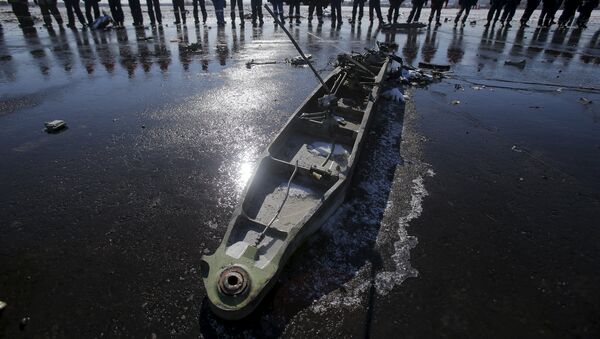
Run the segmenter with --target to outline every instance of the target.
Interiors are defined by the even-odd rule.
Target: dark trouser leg
[[[92,8],[94,12],[94,20],[99,18],[100,16],[100,12],[98,2],[97,2],[94,0],[92,0]]]
[[[547,6],[543,5],[542,8],[538,22],[538,26],[542,26],[544,23],[544,18],[545,18],[547,14],[548,8]]]
[[[233,24],[235,21],[236,16],[235,14],[236,0],[231,0],[230,3],[230,16]]]
[[[471,6],[467,6],[465,10],[465,14],[462,21],[463,25],[466,22],[470,12],[471,8]]]
[[[421,11],[424,4],[422,3],[420,3],[417,8],[417,11],[415,16],[414,19],[415,22],[418,22],[420,17]]]
[[[416,9],[417,7],[414,3],[411,10],[411,13],[410,11],[409,16],[407,20],[408,23],[412,22],[413,19],[416,13]]]
[[[46,5],[39,5],[43,19],[45,25],[47,26],[51,26],[52,22],[49,7]]]
[[[54,4],[49,6],[49,9],[59,26],[63,24],[63,20],[61,15],[58,9],[56,4]]]
[[[526,7],[522,16],[520,20],[522,24],[523,23],[526,23],[530,18],[533,12],[537,7],[539,5],[539,1],[537,0],[528,0],[527,3]]]
[[[364,1],[361,0],[361,1],[359,5],[359,18],[358,16],[359,23],[361,21],[363,16],[364,10]]]
[[[456,25],[458,23],[462,14],[465,9],[465,7],[463,6],[461,6],[454,21]]]
[[[502,11],[502,7],[500,6],[498,6],[494,20],[494,22],[498,21],[498,20],[500,16]]]
[[[489,10],[487,15],[487,19],[488,23],[492,21],[494,14],[495,8],[496,10],[496,5],[494,4],[492,4]]]
[[[251,0],[251,4],[252,22],[254,24],[256,24],[257,16],[257,5],[256,0]]]
[[[150,18],[151,26],[155,26],[156,21],[155,16],[155,14],[153,8],[153,1],[151,0],[147,0],[147,6],[149,18]]]
[[[358,4],[359,0],[355,0],[353,1],[352,18],[352,22],[354,22],[356,18]]]
[[[17,18],[19,22],[19,24],[22,28],[26,27],[30,27],[34,26],[34,24],[33,20],[29,11],[28,5],[25,3],[11,3],[11,5],[13,12]]]
[[[156,17],[157,20],[159,24],[162,24],[162,13],[160,8],[160,4],[159,0],[151,0],[153,1]]]
[[[509,24],[512,20],[516,11],[516,6],[511,6],[508,16],[506,19],[506,24]]]
[[[441,4],[440,7],[439,6],[436,10],[437,15],[436,13],[436,23],[440,23],[441,13]]]
[[[94,0],[86,0],[88,1],[84,1],[85,14],[87,21],[88,25],[91,25],[93,22],[94,21],[91,14],[92,6],[92,1]]]
[[[80,7],[80,3],[79,0],[72,0],[72,3],[73,11],[77,17],[79,21],[82,25],[85,24],[85,19]]]
[[[65,0],[65,5],[67,13],[68,24],[69,26],[73,26],[75,24],[74,19],[75,21],[73,10],[73,6],[72,1],[74,0]]]
[[[507,18],[509,14],[510,10],[511,9],[507,6],[506,5],[502,14],[500,20],[503,24],[504,22]]]
[[[400,4],[398,4],[395,9],[394,19],[394,23],[396,23],[398,19],[399,15],[399,10]]]

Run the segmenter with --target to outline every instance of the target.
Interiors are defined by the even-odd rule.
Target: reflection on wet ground
[[[453,72],[445,82],[414,92],[415,102],[404,108],[382,103],[353,192],[343,210],[294,257],[280,284],[251,319],[236,325],[220,322],[207,311],[198,271],[200,256],[218,246],[230,216],[256,160],[293,111],[316,86],[308,68],[289,66],[284,60],[298,54],[282,32],[268,21],[263,28],[218,29],[210,17],[209,26],[96,32],[38,28],[25,33],[2,11],[0,34],[0,157],[0,231],[0,299],[10,304],[0,317],[0,333],[9,337],[23,335],[18,323],[23,316],[31,319],[23,331],[30,336],[185,336],[210,335],[254,336],[303,335],[382,336],[400,332],[421,337],[452,333],[460,336],[502,329],[501,334],[584,335],[598,333],[597,306],[553,306],[551,300],[580,305],[584,298],[596,299],[597,267],[587,262],[598,258],[597,231],[587,230],[587,239],[577,233],[577,226],[588,229],[597,215],[599,181],[598,99],[600,48],[598,18],[594,16],[588,30],[524,29],[482,29],[484,10],[470,13],[477,25],[454,29],[451,25],[389,34],[369,25],[332,29],[328,24],[292,26],[290,30],[324,75],[330,71],[336,53],[372,47],[377,40],[397,41],[402,58],[414,65],[421,61],[452,65]],[[42,131],[44,121],[64,118],[70,129],[52,136]],[[568,266],[577,280],[561,279],[551,263]],[[556,325],[546,324],[543,316],[525,312],[527,304],[537,310],[545,308]],[[486,299],[494,289],[505,290],[500,307]],[[540,183],[530,184],[528,175],[552,179],[555,191]],[[493,231],[467,227],[469,223],[497,226]],[[533,202],[536,198],[553,207],[550,214]],[[504,64],[508,60],[526,61],[524,69]],[[491,234],[505,242],[485,248]],[[561,233],[557,224],[569,224],[574,233]],[[251,60],[276,64],[245,66]],[[583,244],[580,252],[573,250],[571,240]],[[519,172],[516,184],[504,177]],[[520,224],[549,226],[518,229]],[[565,255],[552,262],[553,250]],[[448,277],[448,288],[437,281]],[[452,258],[470,263],[465,268]],[[581,96],[595,103],[581,104]],[[536,264],[543,269],[528,274]]]

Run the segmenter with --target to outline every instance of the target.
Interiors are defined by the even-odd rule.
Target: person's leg
[[[179,4],[180,11],[181,11],[182,22],[185,26],[186,22],[186,13],[184,0],[178,0]]]
[[[358,17],[359,25],[362,20],[364,12],[364,0],[360,0],[359,5],[359,15]]]
[[[390,7],[388,9],[387,18],[390,23],[392,22],[392,14],[394,6],[394,4],[396,0],[390,0]]]
[[[437,11],[436,14],[436,24],[441,24],[440,18],[441,20],[441,14],[442,4],[440,4],[440,6],[435,10]]]
[[[353,3],[352,16],[351,23],[354,23],[356,19],[357,9],[359,0],[354,0]]]
[[[63,20],[61,15],[60,12],[57,7],[57,3],[53,3],[49,8],[56,21],[58,25],[62,25],[63,24]]]
[[[414,22],[419,22],[421,12],[424,5],[424,2],[421,0],[419,0],[417,8],[417,11],[415,17],[413,19]]]
[[[48,5],[39,5],[42,16],[44,23],[44,25],[49,27],[50,25],[51,27],[52,23],[50,12]]]
[[[152,0],[152,2],[154,6],[155,16],[158,23],[160,26],[162,23],[162,13],[160,7],[160,1],[158,0]]]
[[[488,24],[492,21],[494,13],[496,7],[496,3],[494,2],[493,1],[489,10],[488,9],[487,20],[487,24],[490,25]]]
[[[156,24],[155,14],[153,8],[153,1],[151,0],[146,0],[147,7],[148,13],[150,20],[151,26],[155,26]]]
[[[79,21],[82,25],[85,25],[86,23],[85,19],[80,7],[80,3],[79,0],[72,0],[72,4],[73,10]]]
[[[316,12],[318,21],[319,24],[323,24],[323,7],[318,3],[316,8]]]
[[[181,22],[180,13],[179,15],[179,10],[177,2],[177,0],[172,0],[173,10],[174,10],[175,22],[173,23],[178,24],[182,23]]]
[[[457,25],[459,21],[462,14],[465,9],[466,8],[462,5],[461,5],[456,17],[454,21],[456,26],[456,23]]]
[[[65,0],[65,5],[67,13],[68,24],[66,25],[69,27],[74,27],[75,23],[75,17],[73,11],[73,0]]]
[[[233,25],[235,23],[235,19],[236,17],[235,12],[236,0],[231,0],[230,3],[230,17]]]
[[[400,4],[401,4],[399,1],[395,7],[394,19],[394,23],[397,23],[398,18],[400,13],[399,12]]]
[[[470,12],[471,8],[471,6],[467,5],[465,9],[465,14],[462,21],[463,27],[465,23],[466,22]]]
[[[121,2],[120,0],[115,0],[115,3],[117,11],[117,22],[121,25],[119,26],[123,26],[124,22],[124,15]]]
[[[251,17],[253,26],[256,26],[257,22],[257,5],[256,0],[251,0]]]
[[[100,13],[99,6],[98,2],[94,0],[92,0],[92,8],[94,12],[94,19],[98,19],[100,17]]]
[[[91,13],[92,0],[84,0],[85,16],[87,20],[88,25],[90,25],[93,23],[93,19]]]
[[[244,15],[243,0],[237,0],[238,9],[238,13],[240,18],[240,22],[241,26],[244,26]]]

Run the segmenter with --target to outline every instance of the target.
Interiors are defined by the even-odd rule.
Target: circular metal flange
[[[223,270],[220,275],[218,283],[218,287],[220,292],[226,295],[231,296],[238,296],[243,294],[247,291],[250,284],[250,279],[246,271],[242,267],[238,266],[230,266]]]

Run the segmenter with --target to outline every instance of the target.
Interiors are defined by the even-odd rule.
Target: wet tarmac
[[[290,30],[324,75],[329,73],[336,53],[372,47],[377,40],[396,41],[404,61],[450,64],[453,72],[439,84],[408,90],[411,100],[405,105],[381,102],[350,195],[336,216],[292,258],[277,285],[250,319],[236,323],[223,322],[209,313],[198,271],[201,254],[212,252],[218,245],[256,159],[293,112],[317,84],[307,68],[290,66],[284,60],[298,55],[281,30],[267,20],[263,28],[217,28],[209,5],[209,26],[99,32],[44,29],[39,22],[34,32],[21,31],[6,7],[0,7],[0,158],[0,300],[9,304],[0,315],[0,337],[277,337],[329,336],[334,337],[509,337],[598,337],[600,333],[600,234],[600,108],[600,19],[595,12],[588,30],[482,28],[483,10],[470,14],[477,24],[455,29],[448,22],[438,29],[424,29],[386,34],[364,21],[361,27],[296,26]],[[43,122],[63,118],[69,128],[58,135],[43,132]],[[508,60],[526,62],[524,68],[504,64]],[[188,44],[200,42],[200,50],[188,51]],[[250,60],[276,64],[246,66]]]

